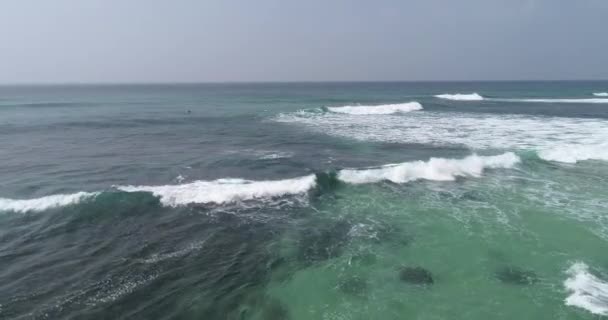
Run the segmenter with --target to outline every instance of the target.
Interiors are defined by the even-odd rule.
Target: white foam
[[[54,208],[76,204],[80,202],[97,196],[100,193],[94,192],[95,193],[85,192],[78,192],[73,194],[63,194],[53,195],[32,199],[16,199],[0,198],[0,211],[10,211],[23,213],[30,212],[36,212]]]
[[[390,104],[371,106],[352,106],[332,107],[328,107],[328,110],[335,113],[339,113],[355,115],[382,115],[398,113],[404,113],[414,111],[422,110],[423,108],[421,104],[417,102],[408,102],[410,103]]]
[[[608,92],[600,92],[596,93],[593,93],[594,96],[603,97],[608,97]]]
[[[541,156],[548,160],[572,162],[572,156],[578,161],[591,159],[606,160],[605,144],[608,139],[608,121],[604,119],[553,117],[536,116],[424,111],[412,113],[405,117],[387,115],[383,117],[364,117],[347,115],[325,114],[283,114],[276,117],[275,121],[300,124],[314,131],[344,138],[366,141],[418,144],[445,146],[461,145],[475,150],[494,149],[544,150]]]
[[[478,177],[483,173],[484,169],[491,168],[511,168],[521,160],[513,153],[509,152],[495,156],[484,156],[472,155],[462,159],[432,158],[427,162],[419,161],[388,165],[379,168],[365,169],[351,169],[341,170],[338,175],[339,179],[345,182],[355,184],[370,183],[387,180],[397,183],[403,183],[417,180],[452,181],[459,177],[465,176]]]
[[[566,145],[558,147],[542,150],[539,152],[539,156],[544,160],[568,163],[577,163],[578,161],[591,160],[603,160],[608,161],[608,142],[603,144],[591,145]]]
[[[484,97],[483,97],[477,93],[466,94],[462,94],[458,93],[459,94],[444,94],[436,95],[435,97],[442,99],[448,100],[461,101],[479,101],[484,100]]]
[[[160,198],[161,204],[173,207],[196,203],[211,203],[220,204],[240,201],[275,197],[305,193],[316,185],[316,179],[315,175],[306,176],[291,179],[268,181],[255,181],[240,179],[222,179],[211,181],[197,181],[190,183],[178,185],[148,186],[117,186],[116,188],[122,191],[129,192],[149,192]]]
[[[586,310],[594,314],[608,316],[608,282],[602,280],[590,273],[586,264],[581,262],[577,262],[570,267],[567,272],[571,276],[563,282],[566,289],[570,294],[565,300],[565,305],[578,307]]]

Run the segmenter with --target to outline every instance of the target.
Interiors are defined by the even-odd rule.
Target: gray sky
[[[356,0],[106,0],[0,0],[0,83],[97,82],[156,82],[370,80],[576,79],[608,79],[608,0]]]

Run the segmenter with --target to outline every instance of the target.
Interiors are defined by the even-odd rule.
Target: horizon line
[[[350,83],[464,83],[487,82],[608,82],[608,79],[482,79],[480,80],[293,80],[284,81],[278,80],[266,81],[262,80],[244,81],[153,81],[149,82],[139,81],[119,81],[113,82],[109,81],[95,82],[24,82],[6,83],[0,82],[0,86],[6,87],[15,86],[102,86],[106,85],[110,86],[115,85],[191,85],[214,84],[316,84],[321,84],[325,83],[329,84]]]

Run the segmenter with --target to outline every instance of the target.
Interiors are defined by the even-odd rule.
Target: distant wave
[[[337,174],[331,173],[322,173],[281,180],[265,180],[257,181],[241,179],[221,179],[210,181],[201,180],[183,184],[152,186],[113,186],[117,190],[129,193],[140,192],[150,193],[159,199],[162,206],[175,207],[196,204],[224,204],[242,201],[270,199],[284,196],[305,194],[314,189],[322,191],[327,188],[331,188],[338,181],[351,184],[375,183],[385,180],[400,183],[418,180],[451,181],[458,177],[479,177],[485,169],[498,168],[510,168],[519,162],[521,158],[510,152],[495,156],[484,156],[472,155],[462,159],[432,158],[426,162],[418,161],[387,165],[378,168],[356,169],[342,169]],[[72,194],[51,195],[39,198],[23,200],[0,198],[0,211],[10,211],[23,213],[42,211],[53,208],[78,204],[86,200],[93,200],[102,192],[80,192]]]
[[[53,195],[32,199],[14,199],[0,198],[0,211],[10,211],[23,213],[30,212],[37,212],[59,207],[77,204],[85,200],[93,198],[99,194],[98,192],[78,192],[73,194],[63,194]]]
[[[127,192],[149,192],[158,197],[163,205],[173,207],[190,204],[199,203],[211,203],[220,204],[238,201],[268,198],[305,193],[316,185],[316,179],[315,175],[306,176],[291,179],[279,180],[255,181],[240,179],[222,179],[211,181],[204,181],[200,180],[191,183],[176,185],[150,186],[117,186],[116,189]]]
[[[340,171],[338,177],[342,181],[355,184],[370,183],[386,180],[398,183],[403,183],[422,179],[426,180],[443,181],[451,181],[458,177],[466,176],[479,177],[486,168],[511,168],[520,161],[519,157],[513,153],[509,152],[501,155],[493,156],[484,156],[472,155],[462,159],[431,158],[428,162],[419,161],[388,165],[379,168],[363,169],[349,169]]]
[[[539,157],[548,161],[554,161],[566,163],[577,163],[578,161],[591,160],[604,160],[608,161],[608,143],[603,144],[589,145],[566,145],[558,147],[542,150],[538,153]]]
[[[578,307],[586,310],[594,314],[606,316],[608,313],[608,282],[602,280],[590,273],[589,268],[585,263],[577,262],[570,267],[567,272],[570,276],[564,283],[565,288],[570,294],[565,300],[565,305]]]
[[[479,101],[484,100],[484,97],[478,94],[479,93],[463,94],[458,93],[456,94],[444,94],[436,95],[435,97],[442,99],[448,100],[461,101]]]
[[[493,101],[514,102],[542,103],[570,103],[577,104],[575,103],[585,104],[589,103],[594,104],[599,104],[608,103],[608,99],[596,98],[577,98],[579,99],[573,98],[568,99],[550,98],[536,98],[514,99],[507,99],[497,98],[495,99],[488,99]]]
[[[446,94],[436,95],[437,98],[456,101],[481,101],[483,100],[499,102],[514,102],[537,103],[571,103],[575,104],[577,103],[584,104],[588,103],[595,104],[599,104],[608,103],[608,99],[598,98],[486,98],[476,93],[470,94]],[[602,97],[608,97],[608,93],[594,93],[595,96]]]
[[[347,114],[356,115],[379,115],[399,113],[404,113],[414,111],[422,110],[423,108],[421,104],[417,102],[407,102],[409,103],[391,104],[380,105],[370,106],[363,106],[365,105],[357,106],[327,107],[330,112]]]

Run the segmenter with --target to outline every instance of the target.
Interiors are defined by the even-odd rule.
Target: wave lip
[[[608,316],[608,282],[601,280],[589,272],[589,268],[585,263],[577,262],[572,265],[566,272],[571,276],[564,281],[564,285],[566,289],[570,294],[565,300],[565,305],[578,307],[586,310],[594,314]]]
[[[601,97],[608,97],[608,92],[596,92],[598,93],[593,93],[594,96]]]
[[[398,183],[403,183],[418,180],[447,181],[452,181],[461,176],[466,176],[479,177],[483,173],[484,169],[497,168],[510,168],[520,162],[520,158],[512,152],[508,152],[500,155],[492,156],[479,156],[474,154],[462,159],[432,158],[426,162],[422,161],[408,162],[397,164],[383,166],[378,168],[366,169],[349,169],[341,170],[338,175],[339,179],[345,182],[355,184],[372,183],[386,180]]]
[[[367,106],[363,105],[359,106],[326,107],[330,112],[347,114],[354,115],[381,115],[399,113],[404,113],[414,111],[422,110],[423,108],[421,104],[417,102],[409,102],[407,103],[394,104],[390,104],[371,106]]]
[[[481,101],[485,98],[477,93],[465,94],[456,93],[458,94],[445,94],[435,95],[436,98],[445,99],[445,100],[462,101]]]
[[[549,161],[553,161],[567,163],[577,163],[578,161],[593,160],[603,160],[608,161],[608,142],[603,144],[593,145],[569,145],[548,149],[541,150],[538,154],[540,158]]]
[[[81,203],[79,202],[93,198],[99,194],[99,192],[78,192],[73,194],[63,194],[53,195],[32,199],[16,199],[0,198],[0,211],[10,211],[23,213],[30,212],[37,212],[59,207]]]
[[[158,197],[163,205],[173,207],[197,203],[205,204],[210,203],[221,204],[247,200],[277,197],[287,195],[292,195],[304,193],[313,188],[316,184],[316,179],[315,174],[303,177],[281,180],[256,181],[240,179],[222,179],[210,181],[204,181],[200,180],[191,183],[176,185],[148,186],[116,186],[116,189],[127,192],[149,192]]]

